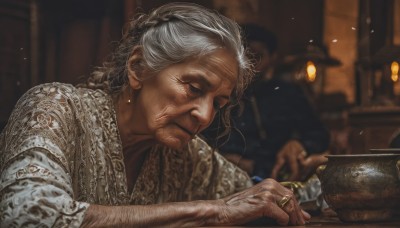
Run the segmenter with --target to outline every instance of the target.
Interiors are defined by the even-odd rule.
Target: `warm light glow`
[[[395,61],[394,60],[391,64],[391,78],[393,82],[394,82],[398,81],[399,77],[399,63]]]
[[[311,61],[309,61],[308,60],[306,69],[307,73],[307,80],[311,82],[315,81],[316,77],[316,68],[315,64]]]

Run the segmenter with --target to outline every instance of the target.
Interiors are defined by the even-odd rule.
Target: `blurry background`
[[[393,132],[400,126],[400,83],[398,77],[400,54],[400,0],[198,0],[193,2],[216,10],[240,23],[254,22],[274,32],[279,40],[278,50],[280,66],[293,70],[293,79],[304,87],[326,125],[330,128],[332,135],[331,153],[362,153],[371,148],[386,148]],[[15,104],[21,95],[33,86],[42,83],[56,81],[71,83],[77,83],[90,73],[93,67],[101,64],[120,37],[123,25],[136,13],[145,12],[171,1],[163,0],[71,0],[67,1],[37,0],[0,0],[0,130],[4,127]]]

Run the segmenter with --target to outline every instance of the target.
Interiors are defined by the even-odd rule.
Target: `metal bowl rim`
[[[378,153],[376,154],[353,154],[335,155],[325,155],[325,157],[330,158],[339,158],[343,157],[347,158],[352,157],[393,157],[399,157],[400,155],[400,154],[392,153]]]
[[[395,152],[400,152],[400,148],[371,148],[373,149],[369,149],[369,151],[374,152],[390,152],[388,153]]]

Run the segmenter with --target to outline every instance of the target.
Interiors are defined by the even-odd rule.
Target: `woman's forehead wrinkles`
[[[232,57],[229,62],[227,58],[216,57],[212,55],[210,55],[204,57],[200,59],[199,64],[212,71],[214,74],[223,76],[225,78],[231,81],[236,81],[237,76],[238,72],[238,67],[236,62]]]

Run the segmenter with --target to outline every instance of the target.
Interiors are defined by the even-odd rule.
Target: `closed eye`
[[[192,84],[189,84],[189,88],[191,93],[198,95],[202,94],[203,93],[202,89],[197,87]]]

